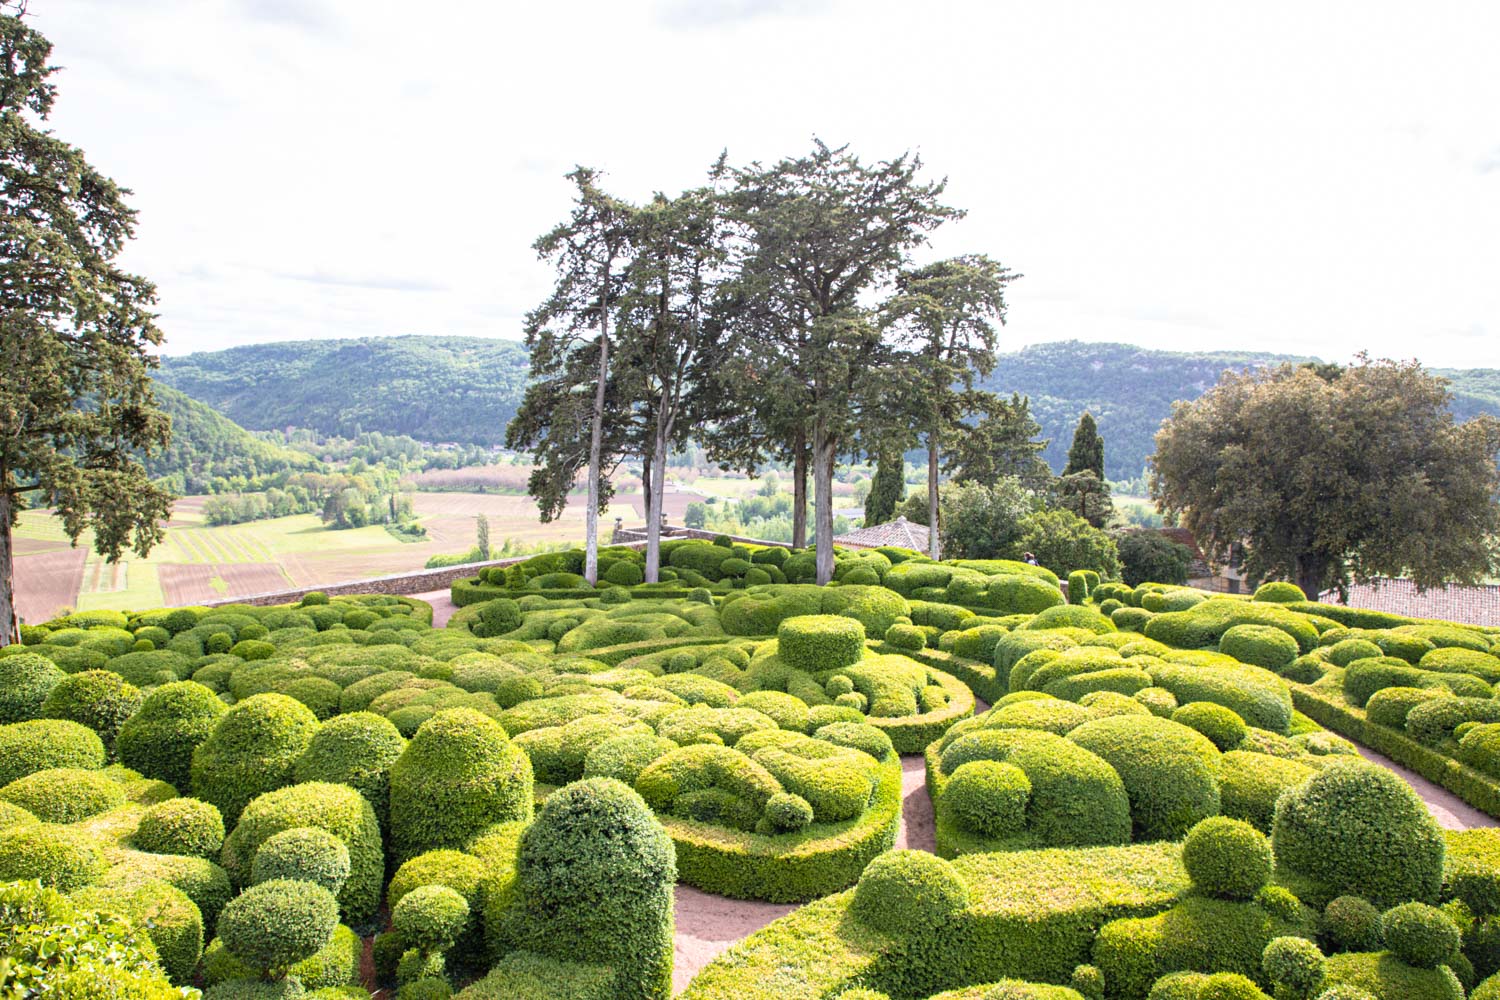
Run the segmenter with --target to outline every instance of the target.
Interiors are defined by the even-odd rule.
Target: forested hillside
[[[170,446],[146,459],[147,473],[154,478],[168,480],[174,491],[184,494],[211,492],[214,479],[222,479],[230,489],[254,488],[256,480],[289,470],[313,468],[317,463],[312,456],[272,444],[253,435],[206,404],[158,382],[154,390],[160,406],[172,419],[172,433]]]
[[[215,408],[246,428],[262,430],[302,427],[350,438],[362,431],[402,434],[427,442],[499,444],[523,392],[527,375],[526,351],[520,343],[487,338],[408,336],[268,343],[163,359],[160,380]]]

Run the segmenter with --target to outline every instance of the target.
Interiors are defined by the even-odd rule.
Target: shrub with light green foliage
[[[1111,620],[1092,607],[1075,605],[1059,605],[1043,610],[1019,628],[1024,631],[1035,631],[1065,628],[1076,628],[1097,634],[1104,634],[1116,631],[1116,627]]]
[[[75,828],[42,824],[25,824],[0,830],[0,882],[38,880],[44,885],[66,893],[96,882],[106,869],[103,843],[95,838]]]
[[[43,706],[50,693],[67,675],[47,658],[28,652],[0,657],[0,724],[19,722],[37,718],[41,715]]]
[[[1172,721],[1192,728],[1206,737],[1221,751],[1234,750],[1248,735],[1249,729],[1239,715],[1224,706],[1210,702],[1191,702],[1176,709],[1171,716]]]
[[[51,823],[73,823],[123,805],[126,800],[124,787],[102,772],[70,768],[41,770],[18,779],[0,789],[0,800],[23,808],[39,819]]]
[[[1297,760],[1276,757],[1265,753],[1234,750],[1223,754],[1215,764],[1215,773],[1220,789],[1222,815],[1246,821],[1264,833],[1271,833],[1277,799],[1282,793],[1304,781],[1315,772],[1312,767]]]
[[[1018,833],[1024,828],[1026,809],[1031,793],[1031,783],[1023,770],[1012,764],[986,760],[977,760],[963,764],[954,771],[944,789],[940,802],[948,817],[963,828],[985,837],[1007,837]]]
[[[1306,878],[1311,884],[1303,898],[1316,905],[1340,895],[1358,895],[1379,904],[1435,900],[1442,881],[1444,850],[1442,833],[1420,798],[1404,781],[1385,769],[1354,760],[1330,763],[1301,786],[1287,792],[1278,802],[1273,828],[1273,842],[1278,864]],[[1371,816],[1381,817],[1378,825],[1369,822]]]
[[[1225,631],[1219,642],[1219,651],[1242,662],[1279,671],[1299,656],[1298,643],[1291,635],[1277,628],[1265,625],[1244,624],[1234,626]]]
[[[341,840],[327,831],[314,827],[293,827],[275,834],[268,838],[255,853],[251,868],[250,885],[284,879],[306,881],[318,885],[337,897],[351,873],[350,852]]]
[[[306,783],[283,788],[257,797],[247,807],[225,842],[222,854],[222,864],[235,884],[243,887],[252,881],[256,857],[264,844],[282,831],[303,827],[315,827],[335,836],[345,845],[350,861],[350,873],[337,898],[348,922],[358,924],[371,918],[378,906],[385,865],[380,831],[369,803],[349,786],[329,783]]]
[[[673,889],[677,877],[672,842],[638,794],[611,779],[588,779],[568,786],[549,796],[520,840],[515,878],[516,918],[501,928],[497,944],[505,950],[522,949],[545,957],[608,966],[614,971],[614,1000],[667,1000],[671,993]]]
[[[221,813],[211,804],[190,798],[176,798],[155,804],[146,809],[131,840],[137,849],[151,853],[180,855],[215,859],[222,847],[225,831]]]
[[[319,726],[314,714],[299,702],[280,694],[259,694],[238,703],[227,711],[192,755],[191,782],[194,796],[219,807],[227,826],[235,824],[246,805],[257,796],[293,782],[295,765]]]
[[[437,848],[459,848],[487,826],[507,821],[528,819],[532,814],[534,781],[531,763],[524,750],[510,741],[500,724],[474,710],[460,708],[440,712],[423,724],[390,770],[391,847],[396,858],[402,860]]]
[[[334,717],[319,727],[293,768],[297,782],[331,782],[349,785],[357,790],[369,801],[382,828],[389,828],[390,769],[405,749],[406,741],[389,720],[370,712],[354,712]]]
[[[174,682],[155,689],[146,695],[139,709],[121,727],[116,743],[123,764],[149,777],[165,781],[183,791],[189,790],[191,782],[191,764],[194,752],[209,736],[228,708],[209,688],[194,682]]]
[[[1268,943],[1261,956],[1262,969],[1275,988],[1279,1000],[1311,1000],[1318,993],[1325,976],[1326,958],[1316,944],[1302,937],[1287,936],[1274,939]]]
[[[1451,696],[1443,688],[1395,686],[1382,688],[1371,695],[1365,705],[1367,717],[1371,722],[1401,730],[1405,728],[1407,718],[1412,709],[1425,701]]]
[[[1260,585],[1255,591],[1252,598],[1253,601],[1280,603],[1298,603],[1307,599],[1300,587],[1293,583],[1282,581],[1272,581]]]
[[[1186,726],[1156,717],[1116,716],[1090,721],[1072,730],[1066,738],[1107,761],[1120,775],[1130,800],[1134,835],[1137,840],[1175,839],[1185,834],[1197,821],[1220,812],[1220,793],[1212,770],[1220,753],[1207,738]]]
[[[1182,611],[1166,611],[1155,615],[1142,630],[1149,637],[1180,649],[1194,649],[1211,646],[1216,647],[1225,632],[1236,625],[1251,624],[1271,626],[1287,633],[1298,643],[1299,652],[1308,653],[1318,645],[1318,632],[1305,617],[1273,603],[1211,598]]]
[[[779,624],[777,631],[779,657],[793,667],[811,672],[828,670],[857,663],[864,653],[865,631],[863,626],[854,619],[833,615],[813,615],[786,619]]]
[[[1270,880],[1274,863],[1271,844],[1263,833],[1247,823],[1223,815],[1203,819],[1190,830],[1183,843],[1182,860],[1195,886],[1209,895],[1238,900],[1251,899]]]
[[[90,910],[125,918],[146,931],[157,951],[163,968],[175,985],[187,985],[191,983],[204,947],[204,926],[201,911],[185,893],[164,881],[152,879],[130,888],[88,888],[72,895],[75,903]]]
[[[53,768],[78,768],[91,770],[103,767],[105,760],[105,749],[98,735],[80,724],[62,720],[33,720],[0,726],[0,783],[6,784],[32,773]]]
[[[1381,942],[1380,913],[1371,903],[1359,896],[1346,895],[1333,898],[1324,909],[1323,935],[1333,951],[1373,951],[1379,949]]]
[[[121,725],[140,707],[143,697],[140,691],[117,674],[107,670],[89,670],[68,675],[55,685],[41,706],[41,717],[77,722],[97,732],[107,748],[112,748]]]
[[[1418,902],[1411,902],[1394,907],[1383,914],[1380,919],[1381,938],[1386,948],[1398,958],[1409,965],[1424,968],[1434,968],[1448,961],[1458,950],[1460,943],[1459,929],[1447,915],[1437,908]]]
[[[867,866],[855,889],[850,911],[853,916],[870,927],[892,934],[921,934],[938,932],[968,903],[969,889],[950,863],[925,852],[913,850],[897,850],[883,854]]]
[[[417,887],[404,895],[392,909],[392,924],[395,931],[412,947],[427,953],[441,953],[452,947],[467,926],[470,914],[468,902],[463,895],[445,885],[431,884]]]
[[[1351,952],[1330,955],[1326,961],[1324,988],[1316,1000],[1462,1000],[1464,990],[1451,970],[1446,967],[1423,969],[1408,965],[1389,952]]]
[[[1374,643],[1364,639],[1354,638],[1341,640],[1327,647],[1327,660],[1338,667],[1345,667],[1359,659],[1377,658],[1384,655],[1380,647]]]
[[[1432,699],[1413,706],[1407,714],[1405,724],[1406,731],[1418,741],[1430,746],[1438,746],[1453,739],[1456,728],[1464,723],[1475,722],[1486,724],[1500,723],[1500,703],[1490,698],[1453,697]]]
[[[333,896],[321,887],[305,882],[278,880],[252,886],[225,907],[218,921],[218,933],[226,948],[233,956],[267,978],[279,978],[293,965],[314,955],[327,944],[338,924],[338,907]]]

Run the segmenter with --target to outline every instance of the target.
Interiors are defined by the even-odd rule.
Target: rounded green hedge
[[[1376,951],[1381,945],[1380,913],[1373,904],[1361,897],[1352,895],[1344,895],[1332,899],[1324,909],[1323,934],[1331,949],[1337,951]]]
[[[1261,965],[1266,977],[1274,984],[1279,996],[1309,1000],[1316,994],[1324,979],[1326,958],[1316,944],[1302,937],[1284,936],[1271,940],[1262,952]]]
[[[1262,584],[1256,589],[1252,597],[1252,601],[1280,603],[1300,603],[1307,599],[1303,591],[1295,584],[1284,581],[1271,581]]]
[[[88,770],[103,768],[107,753],[99,736],[83,725],[66,720],[34,720],[0,726],[0,784],[6,784],[32,773],[53,768],[78,768]]]
[[[333,896],[321,887],[305,882],[278,880],[252,886],[225,906],[217,925],[218,934],[228,951],[239,960],[264,975],[277,976],[296,963],[313,956],[327,944],[338,924],[338,907]]]
[[[1207,738],[1182,724],[1154,717],[1116,716],[1090,721],[1072,730],[1066,738],[1107,761],[1119,773],[1130,800],[1134,835],[1137,840],[1178,839],[1199,821],[1220,811],[1220,795],[1213,769],[1220,753]]]
[[[392,927],[411,946],[426,952],[441,952],[451,948],[465,929],[470,915],[469,903],[463,895],[446,885],[430,884],[417,887],[404,895],[392,908]]]
[[[1242,662],[1279,671],[1296,659],[1300,651],[1297,641],[1280,629],[1265,625],[1245,624],[1231,627],[1220,638],[1218,650]]]
[[[810,615],[785,619],[777,627],[777,647],[780,658],[792,667],[812,672],[827,671],[859,662],[864,653],[865,627],[856,619],[835,615]]]
[[[391,849],[398,861],[438,848],[460,849],[481,830],[499,822],[530,819],[533,808],[533,774],[530,760],[524,750],[512,743],[499,723],[472,709],[443,710],[424,722],[390,770]]]
[[[315,827],[336,836],[346,847],[350,861],[350,874],[337,898],[348,923],[357,924],[370,920],[378,907],[386,867],[381,834],[371,806],[358,792],[348,786],[329,783],[306,783],[283,788],[259,796],[250,802],[225,842],[221,857],[223,865],[235,885],[246,886],[253,880],[254,863],[261,846],[281,831],[302,827]]]
[[[1210,895],[1239,900],[1251,898],[1270,881],[1274,860],[1271,844],[1264,834],[1248,823],[1223,816],[1215,816],[1201,821],[1190,830],[1183,843],[1182,858],[1184,865],[1197,888]]]
[[[286,879],[312,882],[336,896],[341,891],[351,872],[350,854],[344,843],[330,832],[314,827],[294,827],[275,834],[268,838],[255,853],[251,870],[250,884]]]
[[[1382,914],[1380,921],[1381,937],[1386,948],[1407,964],[1422,968],[1433,968],[1448,961],[1458,949],[1461,941],[1459,929],[1446,914],[1432,906],[1418,902],[1411,902],[1396,906]]]
[[[204,923],[200,908],[181,890],[159,879],[152,879],[130,888],[88,888],[74,894],[72,898],[79,905],[98,912],[108,913],[127,918],[147,933],[156,949],[163,968],[172,982],[179,986],[190,986],[204,948]]]
[[[1012,764],[986,760],[977,760],[963,764],[952,775],[944,789],[940,803],[951,819],[967,830],[986,837],[1003,837],[1019,833],[1025,825],[1026,810],[1031,794],[1031,783],[1024,771]]]
[[[1435,900],[1443,875],[1444,843],[1441,831],[1420,798],[1403,780],[1385,769],[1354,760],[1336,760],[1279,800],[1273,825],[1273,844],[1279,864],[1310,879],[1316,888],[1313,903],[1344,895],[1358,895],[1379,904]]]
[[[124,787],[102,772],[71,768],[61,768],[35,772],[0,788],[0,799],[25,809],[40,820],[53,823],[73,823],[123,805],[126,800]]]
[[[51,691],[41,706],[41,715],[46,718],[67,720],[79,723],[95,731],[108,748],[113,746],[121,725],[140,707],[144,697],[140,691],[117,674],[108,670],[91,670],[72,674],[60,681]]]
[[[1273,756],[1265,753],[1235,750],[1223,754],[1216,763],[1215,773],[1220,789],[1222,815],[1246,821],[1264,833],[1271,833],[1276,803],[1281,794],[1312,776],[1314,768],[1297,760]]]
[[[103,845],[94,837],[69,827],[36,824],[11,827],[0,831],[0,882],[38,880],[45,886],[67,893],[77,890],[98,880],[107,868]]]
[[[1233,750],[1240,745],[1248,734],[1249,728],[1236,712],[1212,702],[1191,702],[1176,709],[1170,719],[1195,730],[1205,736],[1221,751]]]
[[[191,856],[212,859],[219,855],[225,836],[225,829],[221,814],[214,805],[191,798],[175,798],[150,806],[143,813],[132,840],[137,849],[151,853]]]
[[[191,765],[194,752],[209,736],[228,709],[212,690],[196,682],[183,681],[166,684],[147,694],[138,710],[121,727],[116,744],[122,763],[148,777],[165,781],[182,791],[189,790],[191,783]]]
[[[37,718],[41,715],[44,703],[52,691],[67,675],[49,659],[32,652],[0,657],[0,724],[19,722]]]
[[[294,766],[295,780],[299,782],[330,782],[348,785],[358,790],[370,803],[383,830],[389,827],[390,769],[406,748],[407,742],[389,720],[366,710],[336,716],[321,725]]]
[[[968,887],[950,863],[929,853],[915,850],[895,850],[883,854],[868,865],[855,888],[850,913],[864,924],[883,932],[905,936],[940,932],[943,926],[967,906],[969,895]]]
[[[227,824],[232,826],[250,801],[260,795],[292,783],[296,763],[310,743],[319,723],[313,713],[298,701],[279,694],[259,694],[233,705],[192,754],[191,781],[194,796],[218,806]]]

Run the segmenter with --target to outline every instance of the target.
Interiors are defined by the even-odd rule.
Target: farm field
[[[327,530],[316,515],[306,514],[233,525],[207,527],[201,517],[204,496],[185,497],[178,501],[164,541],[143,559],[129,553],[114,566],[90,551],[88,534],[72,549],[60,523],[44,511],[25,511],[16,530],[15,575],[19,613],[26,622],[44,621],[65,610],[124,609],[198,603],[292,587],[322,584],[420,569],[434,555],[465,551],[475,543],[475,515],[488,517],[493,546],[498,550],[508,537],[526,545],[574,541],[583,537],[583,506],[575,503],[555,523],[540,523],[534,503],[528,496],[472,493],[413,493],[416,516],[429,533],[425,542],[403,543],[380,526],[343,530]],[[643,518],[640,494],[623,494],[601,519],[606,535],[616,515],[635,525]],[[669,494],[668,514],[677,519],[696,494]]]

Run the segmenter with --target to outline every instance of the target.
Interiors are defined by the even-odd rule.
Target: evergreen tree
[[[886,523],[894,517],[896,506],[904,500],[906,491],[904,458],[900,450],[888,450],[880,455],[871,484],[871,489],[864,506],[864,525],[871,526]]]
[[[490,531],[487,516],[482,513],[476,516],[476,548],[480,561],[486,561],[490,559]]]
[[[33,505],[53,508],[74,542],[88,528],[96,552],[115,562],[127,546],[143,556],[161,539],[173,496],[150,480],[141,458],[169,444],[170,421],[154,400],[150,372],[158,362],[151,350],[163,340],[154,317],[155,288],[149,281],[121,270],[117,258],[134,232],[136,215],[123,198],[130,193],[88,164],[83,151],[60,140],[43,128],[56,96],[49,41],[14,14],[0,14],[0,354],[6,365],[0,384],[0,645],[19,638],[14,606],[12,531],[22,510]]]
[[[1092,472],[1102,483],[1104,479],[1104,442],[1098,432],[1096,423],[1090,412],[1084,411],[1075,430],[1073,441],[1068,453],[1068,461],[1063,473],[1064,476],[1087,471]]]

